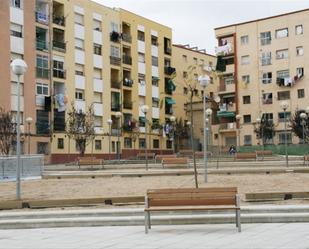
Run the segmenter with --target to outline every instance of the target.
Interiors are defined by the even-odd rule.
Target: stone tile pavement
[[[235,249],[309,249],[309,223],[271,223],[267,224],[246,224],[242,225],[242,232],[238,233],[234,224],[183,225],[163,226],[155,226],[150,230],[148,235],[144,235],[144,226],[120,226],[102,227],[52,228],[5,230],[0,230],[0,249],[99,249],[103,248],[114,249],[125,249],[129,248],[146,249],[196,249],[204,248],[219,249],[226,248]]]

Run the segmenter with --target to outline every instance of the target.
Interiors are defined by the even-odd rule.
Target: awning
[[[166,104],[171,105],[176,104],[175,100],[169,97],[166,97],[165,100]]]
[[[139,117],[139,122],[146,122],[146,118],[144,117]]]
[[[159,79],[159,77],[153,76],[152,77],[153,82],[154,81],[158,81]]]
[[[231,93],[231,94],[222,95],[222,98],[228,98],[235,97],[235,93]]]
[[[230,118],[231,117],[235,117],[235,113],[234,112],[224,111],[220,111],[218,112],[217,113],[217,117],[219,118],[223,117]]]
[[[171,91],[175,91],[176,87],[176,86],[172,80],[168,80],[167,85],[167,89]]]
[[[152,97],[153,102],[154,101],[158,101],[159,103],[160,99],[156,97]]]

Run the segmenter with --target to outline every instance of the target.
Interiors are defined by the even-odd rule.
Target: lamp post
[[[217,158],[217,170],[219,167],[219,157],[221,153],[220,142],[220,127],[221,123],[220,125],[221,118],[219,116],[219,120],[218,135],[218,143]],[[215,103],[216,101],[217,107],[218,107],[220,103],[221,99],[220,96],[216,96],[214,99]]]
[[[120,161],[120,119],[122,115],[122,113],[120,112],[116,112],[115,115],[117,119],[117,154],[118,164]]]
[[[10,65],[13,72],[17,77],[17,142],[16,146],[17,158],[17,165],[16,190],[16,198],[20,200],[21,195],[20,186],[20,140],[20,76],[21,76],[26,72],[27,68],[27,64],[21,59],[16,59],[12,61]]]
[[[305,129],[304,127],[306,123],[307,115],[306,113],[302,112],[300,115],[301,122],[302,128],[302,142],[304,145],[305,141]]]
[[[285,151],[286,163],[287,168],[288,166],[288,159],[287,144],[287,131],[286,116],[286,111],[289,105],[288,102],[284,101],[280,103],[280,105],[284,112],[284,122],[285,138]]]
[[[206,87],[210,82],[210,77],[207,75],[202,75],[204,76],[199,76],[198,80],[200,85],[203,89],[203,126],[203,136],[204,140],[203,144],[204,158],[205,178],[204,178],[206,183],[207,181],[207,161],[206,144],[206,108],[205,91]]]
[[[113,122],[112,119],[108,119],[107,122],[107,123],[109,127],[109,160],[111,160],[111,127]]]
[[[144,113],[145,117],[145,152],[146,166],[146,170],[148,170],[148,161],[147,146],[147,113],[149,109],[148,105],[144,105],[141,107],[141,111]]]
[[[236,115],[237,127],[237,135],[238,139],[237,144],[237,150],[239,153],[240,149],[240,127],[241,129],[240,125],[241,115],[239,114]]]
[[[28,153],[30,156],[30,137],[31,133],[30,130],[30,126],[33,120],[31,117],[27,117],[26,120],[27,125],[28,123]]]
[[[175,116],[171,116],[170,119],[170,120],[172,124],[173,138],[172,136],[173,140],[172,140],[173,142],[173,151],[174,155],[176,153],[175,140],[175,122],[176,118]]]

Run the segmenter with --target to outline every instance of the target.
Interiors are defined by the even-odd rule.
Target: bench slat
[[[209,193],[205,192],[207,193],[149,193],[148,196],[149,199],[164,199],[183,198],[214,198],[231,197],[235,197],[236,192],[221,192]]]
[[[231,210],[240,209],[234,206],[175,206],[172,207],[155,207],[145,208],[145,211],[186,211],[190,210],[194,211],[205,210]]]
[[[210,187],[208,188],[188,188],[170,189],[172,188],[166,189],[149,189],[148,188],[147,193],[181,193],[186,192],[191,193],[210,192],[232,192],[237,193],[237,187]]]
[[[236,203],[235,198],[228,198],[208,199],[195,199],[189,198],[191,199],[176,199],[170,200],[166,199],[162,200],[158,199],[150,199],[149,201],[149,205],[152,206],[182,206],[201,205],[235,205]]]

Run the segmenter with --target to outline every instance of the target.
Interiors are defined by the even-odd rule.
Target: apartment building
[[[219,108],[215,101],[216,94],[218,86],[219,79],[215,73],[216,57],[206,53],[206,49],[199,49],[196,47],[191,47],[188,45],[173,45],[173,64],[177,71],[176,77],[173,80],[177,86],[174,93],[176,104],[174,110],[174,114],[177,119],[182,120],[185,126],[191,115],[190,99],[191,93],[190,88],[194,89],[192,102],[193,122],[194,126],[193,135],[197,149],[201,145],[203,144],[203,94],[206,98],[206,108],[210,108],[214,110],[213,114],[209,119],[209,130],[211,127],[211,123],[216,123],[216,118],[215,111]],[[201,87],[198,81],[199,76],[209,75],[210,79],[210,83],[205,90]],[[181,144],[180,148],[188,147],[188,139],[184,139]],[[209,138],[208,144],[212,143],[210,135]],[[196,69],[191,70],[192,66]]]
[[[176,69],[172,67],[172,30],[167,27],[122,9],[109,8],[89,0],[58,1],[34,0],[7,0],[0,3],[0,18],[5,21],[0,32],[2,36],[0,50],[1,59],[5,66],[1,68],[1,86],[6,90],[0,92],[0,105],[13,112],[17,111],[16,78],[9,70],[10,59],[23,58],[28,66],[28,71],[21,80],[22,84],[21,108],[22,114],[23,130],[31,128],[25,136],[30,133],[30,153],[43,153],[50,162],[62,162],[72,160],[79,155],[75,142],[65,134],[67,114],[73,104],[77,111],[86,111],[91,105],[94,111],[96,136],[92,144],[88,145],[85,153],[101,158],[115,158],[118,154],[124,158],[132,156],[144,149],[146,140],[145,133],[147,120],[148,149],[159,152],[172,149],[171,142],[162,132],[162,128],[169,119],[173,109],[173,89],[169,92],[165,92],[165,83]],[[146,117],[140,107],[145,104],[150,107]],[[25,126],[25,117],[31,117],[34,121],[29,125]],[[28,139],[24,139],[24,148],[28,148]],[[111,128],[108,123],[110,118],[112,121]],[[117,116],[117,111],[121,113],[120,117]]]
[[[285,142],[285,135],[289,143],[299,143],[299,139],[292,134],[290,127],[285,130],[284,125],[284,111],[280,105],[281,101],[287,101],[288,105],[286,112],[287,118],[291,117],[296,110],[305,110],[309,103],[305,100],[309,91],[306,73],[309,69],[308,61],[309,31],[307,24],[309,20],[309,9],[298,11],[251,21],[216,28],[215,33],[218,40],[217,54],[218,58],[217,69],[222,71],[218,92],[224,105],[217,115],[222,124],[213,126],[214,133],[218,134],[220,145],[227,146],[232,144],[249,145],[255,145],[260,143],[254,131],[258,118],[272,120],[275,127],[275,135],[273,139],[268,139],[265,144],[281,144]],[[236,123],[235,114],[241,115],[240,121]],[[239,142],[235,139],[239,135]]]

